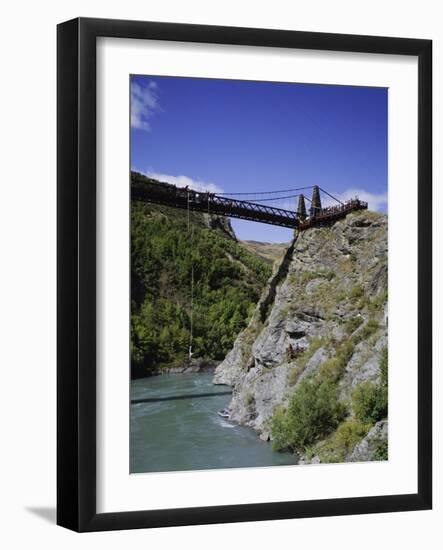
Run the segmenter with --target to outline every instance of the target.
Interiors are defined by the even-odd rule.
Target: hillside
[[[133,377],[145,376],[164,368],[179,367],[186,362],[190,337],[191,311],[191,273],[194,268],[193,325],[193,357],[221,361],[231,348],[238,333],[246,326],[271,272],[271,268],[267,263],[238,244],[228,219],[190,212],[188,227],[188,213],[184,210],[142,203],[134,202],[131,211],[131,364]]]
[[[242,246],[252,253],[264,259],[268,263],[272,265],[273,264],[280,261],[284,253],[288,247],[290,243],[274,243],[262,242],[249,240],[239,241]]]
[[[363,211],[348,216],[331,227],[311,228],[301,234],[289,247],[262,296],[248,327],[238,336],[231,351],[216,371],[214,383],[233,385],[233,397],[230,405],[231,419],[255,429],[263,440],[271,439],[275,449],[296,453],[302,462],[335,462],[357,460],[381,460],[387,458],[387,219],[384,215]]]

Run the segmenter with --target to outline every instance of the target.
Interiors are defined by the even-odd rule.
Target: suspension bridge
[[[316,185],[293,189],[254,192],[220,193],[193,190],[188,187],[181,187],[149,178],[136,172],[131,173],[131,200],[159,204],[188,210],[188,230],[190,238],[189,245],[192,250],[194,228],[189,219],[189,211],[195,211],[215,215],[241,219],[290,228],[296,231],[296,235],[310,227],[328,225],[354,211],[367,209],[367,203],[356,198],[343,202],[325,190]],[[190,276],[190,318],[188,360],[191,361],[193,353],[194,272],[194,268],[192,264]],[[293,209],[276,207],[277,203],[298,206]],[[328,198],[329,206],[322,207],[322,196]],[[313,191],[310,199],[306,196],[309,190]],[[309,208],[306,207],[306,200],[309,204]]]
[[[349,212],[368,208],[367,202],[362,201],[356,197],[344,203],[317,185],[285,190],[242,193],[216,193],[194,190],[187,187],[182,187],[148,178],[133,171],[132,175],[131,200],[153,203],[163,205],[221,216],[236,218],[290,228],[295,230],[302,231],[310,227],[330,224],[337,220],[346,216]],[[291,209],[278,207],[274,204],[283,202],[287,204],[297,204],[297,208]],[[322,196],[329,199],[330,206],[322,207]],[[311,200],[307,196],[308,190],[312,190]],[[310,204],[307,209],[305,200]]]

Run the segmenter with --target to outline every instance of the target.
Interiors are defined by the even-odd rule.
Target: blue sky
[[[368,202],[370,209],[387,212],[387,89],[340,86],[147,76],[131,76],[131,168],[162,180],[177,184],[223,192],[266,191],[301,187],[317,184],[342,200],[357,195]],[[230,220],[239,238],[273,242],[289,241],[292,230],[239,220]],[[287,208],[291,204],[275,204]]]

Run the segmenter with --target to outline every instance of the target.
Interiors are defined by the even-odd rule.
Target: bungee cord
[[[191,282],[190,313],[190,332],[189,337],[188,358],[190,362],[193,354],[192,350],[193,340],[193,319],[194,297],[194,266],[192,256],[193,246],[194,230],[194,226],[190,220],[190,210],[189,189],[187,192],[187,211],[188,233],[190,242],[191,260]],[[208,203],[208,215],[209,213],[209,201]]]

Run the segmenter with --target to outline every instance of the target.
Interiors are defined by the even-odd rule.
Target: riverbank
[[[213,373],[221,361],[217,361],[210,359],[196,358],[187,363],[182,366],[176,367],[165,367],[159,370],[157,374],[180,374],[203,373]]]
[[[187,362],[180,366],[164,366],[153,371],[145,373],[143,376],[136,376],[131,380],[139,380],[145,378],[149,378],[153,376],[158,376],[168,374],[197,374],[214,373],[217,367],[222,362],[210,359],[200,358],[191,359],[191,363]]]

